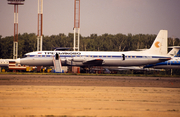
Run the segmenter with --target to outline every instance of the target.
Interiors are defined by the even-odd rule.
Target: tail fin
[[[180,46],[173,46],[168,48],[174,48],[167,54],[170,55],[172,57],[180,57]]]
[[[159,55],[167,55],[167,46],[168,42],[167,44],[168,38],[167,40],[168,34],[167,35],[168,31],[166,30],[160,30],[158,34],[151,47],[151,48],[147,50],[148,52],[149,53]]]
[[[180,57],[180,49],[178,52],[174,57]]]

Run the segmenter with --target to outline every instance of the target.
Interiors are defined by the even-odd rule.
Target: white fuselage
[[[104,52],[82,51],[39,51],[35,52],[32,52],[25,54],[25,58],[19,59],[18,62],[23,65],[48,66],[53,66],[53,58],[57,52],[58,56],[59,55],[61,62],[63,66],[107,66],[137,66],[151,64],[162,62],[160,59],[165,59],[169,60],[171,58],[170,57],[159,55],[146,54],[146,51],[122,52]],[[101,60],[101,62],[98,61]]]

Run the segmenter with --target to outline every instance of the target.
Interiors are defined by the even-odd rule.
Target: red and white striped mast
[[[42,51],[42,47],[43,39],[42,34],[43,34],[42,30],[43,26],[43,0],[38,0],[38,26],[37,39],[37,51]]]
[[[74,51],[77,49],[79,52],[79,45],[80,31],[80,0],[74,0]],[[78,39],[75,38],[78,37]],[[77,43],[75,42],[78,41]],[[77,34],[79,35],[76,35]]]
[[[17,59],[18,55],[18,5],[24,5],[24,1],[26,0],[7,0],[8,2],[8,4],[13,5],[14,5],[14,35],[13,50],[13,59]]]

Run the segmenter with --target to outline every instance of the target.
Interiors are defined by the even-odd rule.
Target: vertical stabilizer
[[[180,57],[180,49],[175,56],[176,57]]]
[[[167,41],[168,33],[167,35],[168,31],[166,30],[160,30],[158,34],[151,47],[148,51],[148,53],[154,54],[157,55],[167,55],[167,46],[168,42],[167,44],[168,39]]]
[[[167,54],[173,57],[180,57],[180,46],[173,46],[168,48],[172,48],[172,50]]]
[[[168,48],[172,48],[172,49],[168,54],[169,56],[174,57],[180,57],[179,53],[180,55],[180,46],[173,46]]]

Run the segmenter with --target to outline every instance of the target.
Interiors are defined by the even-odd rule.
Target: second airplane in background
[[[166,61],[155,64],[146,65],[144,68],[148,68],[163,69],[180,69],[180,47],[178,46],[173,46],[175,47],[171,47],[173,48],[168,54],[173,57],[171,58],[173,59]]]

